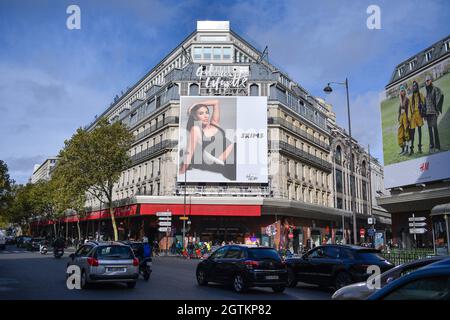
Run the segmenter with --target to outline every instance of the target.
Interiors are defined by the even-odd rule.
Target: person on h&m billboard
[[[410,137],[411,140],[410,151],[409,155],[412,155],[414,153],[414,149],[415,129],[418,128],[418,153],[422,153],[422,127],[424,123],[422,116],[423,112],[425,108],[425,99],[421,92],[420,94],[419,87],[417,81],[413,81],[413,90],[412,95],[410,99],[409,110]]]
[[[398,132],[398,143],[401,148],[400,154],[408,154],[408,145],[410,138],[410,130],[408,117],[409,101],[408,97],[406,95],[406,89],[403,84],[400,88],[400,102],[398,112],[398,125],[399,123]]]
[[[426,116],[429,133],[430,146],[429,146],[431,154],[434,150],[435,151],[439,152],[441,148],[440,143],[438,129],[438,117],[440,113],[442,113],[443,96],[441,90],[437,87],[433,85],[432,77],[428,75],[426,78]]]

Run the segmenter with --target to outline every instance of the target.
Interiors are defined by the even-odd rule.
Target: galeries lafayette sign
[[[219,66],[211,64],[209,65],[203,65],[198,67],[196,74],[202,84],[203,88],[216,90],[223,89],[246,89],[249,75],[249,66]]]

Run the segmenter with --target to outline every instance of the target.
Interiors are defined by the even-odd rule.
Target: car
[[[450,259],[446,259],[434,263],[410,273],[391,282],[368,297],[367,300],[446,300],[450,300]]]
[[[0,249],[3,250],[6,248],[6,235],[1,229],[0,231]]]
[[[81,289],[88,288],[89,285],[95,283],[121,282],[126,283],[129,289],[136,287],[136,282],[139,276],[139,261],[135,256],[131,247],[119,242],[101,242],[91,241],[81,246],[74,254],[69,255],[70,260],[66,267],[73,265],[78,266],[81,272]],[[70,275],[66,274],[67,278]]]
[[[283,292],[287,285],[287,274],[286,265],[274,248],[249,245],[227,245],[219,248],[212,253],[208,258],[203,260],[197,265],[196,272],[197,281],[200,286],[204,286],[211,282],[229,285],[231,284],[234,290],[239,293],[245,292],[252,287],[270,287],[274,292],[279,293]]]
[[[32,237],[28,236],[20,236],[16,238],[16,246],[19,248],[26,248],[29,241],[31,241]]]
[[[6,245],[10,245],[15,244],[15,240],[14,236],[6,236]]]
[[[317,285],[321,287],[333,287],[337,290],[352,283],[366,281],[369,276],[367,272],[367,268],[372,265],[377,265],[382,273],[394,267],[394,265],[381,256],[380,251],[375,249],[351,245],[339,245],[323,245],[310,250],[300,257],[294,257],[286,259],[288,274],[288,287],[295,287],[300,282]]]
[[[27,250],[32,251],[39,251],[40,247],[40,244],[44,242],[45,240],[45,238],[39,237],[35,237],[37,238],[33,238],[29,241],[25,242],[26,248]]]
[[[335,300],[361,300],[366,298],[389,283],[405,275],[418,269],[426,266],[432,263],[443,260],[448,258],[448,256],[435,256],[427,258],[412,261],[395,267],[385,272],[380,275],[379,280],[380,288],[376,288],[375,286],[368,286],[366,282],[360,282],[346,286],[338,290],[333,294],[332,299]]]

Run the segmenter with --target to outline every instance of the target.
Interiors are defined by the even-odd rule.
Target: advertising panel
[[[450,117],[450,59],[446,59],[430,68],[386,90],[386,97],[381,103],[381,107],[383,138],[383,147],[385,171],[385,184],[386,188],[415,184],[450,178]]]
[[[267,160],[267,97],[255,96],[181,96],[180,101],[180,126],[179,135],[178,182],[227,183],[225,182],[248,183],[268,183]]]

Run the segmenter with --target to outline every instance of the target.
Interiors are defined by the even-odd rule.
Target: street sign
[[[156,216],[161,217],[168,216],[172,216],[172,213],[170,212],[156,212]]]
[[[423,234],[427,232],[427,229],[423,228],[410,228],[409,230],[410,234]]]
[[[169,232],[171,231],[171,227],[161,227],[157,230],[159,230],[159,232]]]
[[[371,227],[368,231],[368,235],[371,237],[373,237],[375,235],[376,231],[376,229],[372,228]]]
[[[171,222],[167,221],[160,221],[158,222],[159,226],[164,227],[169,227],[171,226]]]
[[[409,223],[409,227],[413,227],[411,228],[416,227],[414,228],[420,227],[424,227],[428,224],[425,222],[412,222],[414,223]]]
[[[181,220],[187,220],[190,218],[182,216],[178,218]]]
[[[417,222],[422,221],[426,221],[426,217],[410,217],[408,220],[411,222],[415,222],[413,221]]]
[[[376,221],[375,222],[375,218],[371,217],[369,218],[368,219],[368,224],[370,225],[374,225]]]
[[[172,217],[159,217],[159,219],[158,217],[159,221],[171,221]]]

